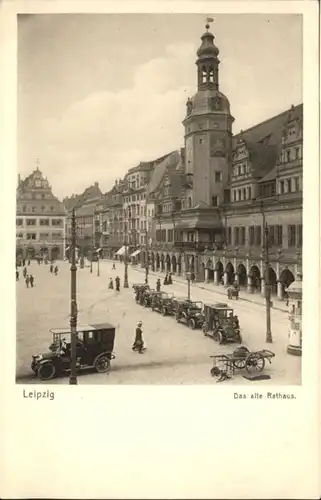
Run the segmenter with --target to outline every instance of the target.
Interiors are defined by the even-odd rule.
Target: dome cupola
[[[201,38],[202,42],[197,52],[197,59],[196,64],[198,68],[198,90],[218,90],[219,85],[218,76],[218,67],[220,62],[218,58],[219,50],[214,43],[214,35],[209,31],[209,24],[206,24],[206,31]]]

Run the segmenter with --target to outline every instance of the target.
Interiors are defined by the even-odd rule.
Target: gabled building
[[[231,113],[229,100],[221,91],[219,83],[219,51],[208,28],[201,38],[201,45],[197,53],[197,93],[186,103],[186,115],[183,121],[185,133],[185,147],[178,166],[171,169],[163,167],[160,171],[156,169],[148,190],[147,208],[149,212],[154,211],[154,232],[148,258],[153,268],[180,273],[193,272],[197,280],[227,285],[235,280],[250,293],[256,290],[264,292],[265,281],[263,275],[263,229],[267,223],[270,267],[270,281],[273,291],[282,300],[284,290],[294,279],[295,275],[302,265],[302,122],[303,106],[299,105],[233,136],[232,131],[233,117]]]
[[[66,211],[63,204],[58,198],[53,195],[51,186],[38,167],[33,172],[22,181],[18,175],[18,184],[16,194],[16,254],[17,258],[33,259],[37,256],[55,260],[63,258],[65,242],[65,229]]]

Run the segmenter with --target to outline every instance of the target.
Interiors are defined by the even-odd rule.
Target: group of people
[[[172,274],[171,271],[168,275],[167,273],[166,276],[165,276],[163,284],[165,285],[169,285],[173,284],[172,278]]]
[[[120,292],[120,278],[117,276],[116,275],[115,282],[115,287],[116,291]],[[113,278],[110,278],[109,284],[108,287],[110,289],[114,289],[114,285]]]
[[[50,273],[55,275],[56,277],[58,274],[59,270],[57,264],[55,267],[52,262],[50,265]]]
[[[32,289],[34,286],[35,280],[33,275],[30,273],[28,274],[27,268],[25,264],[25,260],[23,260],[24,266],[22,273],[27,288],[29,288],[29,285]],[[16,281],[19,281],[20,279],[20,274],[18,268],[16,268]],[[28,261],[29,266],[30,265],[30,261]]]

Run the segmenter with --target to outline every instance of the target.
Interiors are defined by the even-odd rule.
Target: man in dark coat
[[[33,275],[30,275],[29,278],[30,284],[32,288],[34,285],[34,279]]]
[[[168,278],[168,283],[169,285],[173,284],[172,278],[172,274],[170,271]]]
[[[161,291],[161,282],[160,278],[158,278],[156,284],[156,290],[157,292]]]
[[[30,279],[28,275],[27,275],[25,279],[26,287],[29,288]]]
[[[113,289],[114,287],[113,280],[111,277],[109,283],[108,287],[109,289]]]
[[[163,284],[166,285],[170,284],[168,282],[168,275],[166,274]]]
[[[142,335],[142,321],[138,321],[135,333],[135,339],[132,348],[133,351],[136,351],[141,354],[143,353],[145,349],[144,347],[144,343]]]
[[[120,278],[117,276],[115,279],[116,291],[118,291],[119,293],[120,289]]]
[[[54,267],[52,263],[50,266],[50,272],[52,275]]]
[[[27,274],[27,269],[25,266],[23,270],[23,274],[24,280],[26,278]]]
[[[58,273],[58,266],[56,265],[54,269],[54,273],[57,277]]]
[[[16,281],[19,281],[19,272],[17,268],[16,271]]]

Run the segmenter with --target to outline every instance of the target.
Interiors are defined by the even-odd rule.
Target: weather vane
[[[206,26],[205,26],[208,31],[210,27],[210,23],[214,22],[214,19],[210,17],[207,17],[206,20]]]
[[[40,165],[40,160],[37,156],[36,160],[36,164],[38,170]]]

